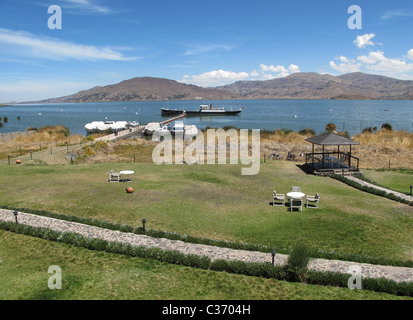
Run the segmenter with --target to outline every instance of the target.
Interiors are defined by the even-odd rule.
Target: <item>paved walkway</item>
[[[364,186],[371,187],[377,190],[383,191],[387,193],[388,194],[393,194],[396,196],[409,201],[412,202],[413,202],[413,196],[410,196],[400,192],[395,191],[382,187],[369,183],[363,180],[357,178],[353,176],[348,176],[347,179],[354,181]]]
[[[181,241],[171,240],[160,238],[154,238],[144,235],[139,235],[117,231],[71,222],[19,212],[18,217],[18,223],[38,227],[43,227],[59,231],[76,233],[87,237],[103,239],[107,241],[128,243],[132,245],[161,248],[167,250],[175,250],[187,254],[203,255],[207,256],[212,260],[220,259],[233,260],[238,260],[248,262],[272,262],[272,257],[270,253],[257,252],[217,247],[207,245],[186,243]],[[385,278],[399,282],[413,282],[413,268],[383,266],[334,260],[314,259],[309,262],[309,270],[329,271],[349,274],[349,267],[358,266],[362,271],[363,277],[372,278]],[[15,222],[14,212],[10,210],[0,209],[0,221],[8,221]],[[275,259],[275,265],[282,265],[286,263],[288,255],[276,254]]]
[[[141,125],[134,127],[132,127],[130,131],[127,129],[119,131],[115,136],[115,133],[114,133],[97,138],[93,141],[97,142],[100,141],[104,141],[108,142],[109,141],[115,141],[121,139],[127,139],[132,137],[143,132],[145,126]]]

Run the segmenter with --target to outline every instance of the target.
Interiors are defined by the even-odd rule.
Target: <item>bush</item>
[[[301,129],[303,130],[299,131],[299,135],[300,134],[304,136],[315,136],[316,134],[314,130],[309,128],[305,128],[307,129]]]
[[[391,131],[393,131],[393,129],[392,125],[388,123],[384,123],[381,128],[381,129],[385,129]]]
[[[329,123],[328,125],[327,123],[325,130],[328,132],[332,132],[337,130],[337,126],[333,123]]]
[[[93,136],[87,136],[83,138],[82,139],[82,143],[92,142],[96,140],[95,139]]]
[[[62,135],[65,137],[69,137],[70,135],[70,129],[69,129],[66,127],[61,125],[57,125],[55,126],[50,126],[40,127],[38,130],[39,133],[46,132],[51,136]]]
[[[368,128],[364,128],[362,131],[363,135],[365,133],[373,133],[373,131],[372,127]]]
[[[289,257],[287,261],[287,265],[288,277],[290,281],[297,281],[302,282],[306,279],[307,273],[307,268],[310,258],[310,249],[305,245],[300,243],[294,246]]]
[[[90,157],[94,156],[96,152],[91,148],[88,146],[84,146],[82,149],[84,154],[84,156],[89,157]]]

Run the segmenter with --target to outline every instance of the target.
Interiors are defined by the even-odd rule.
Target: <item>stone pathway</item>
[[[409,201],[412,202],[413,202],[413,196],[410,196],[400,192],[395,191],[382,187],[369,183],[363,180],[357,178],[353,176],[348,176],[347,179],[354,181],[364,186],[371,187],[377,190],[383,191],[387,193],[388,194],[393,194],[396,196]]]
[[[38,227],[43,227],[59,231],[76,233],[87,237],[103,239],[107,241],[128,243],[137,246],[154,247],[169,250],[175,250],[187,254],[191,254],[208,256],[212,260],[220,259],[233,260],[238,260],[248,262],[271,262],[272,258],[271,253],[267,253],[226,248],[216,247],[207,245],[186,243],[181,241],[150,237],[145,235],[139,235],[117,231],[71,222],[25,213],[18,212],[18,223]],[[309,264],[309,270],[328,271],[337,272],[350,275],[349,267],[357,267],[361,269],[363,277],[370,278],[385,278],[399,282],[413,282],[413,268],[385,266],[358,263],[334,260],[318,259],[312,259]],[[15,222],[15,218],[12,210],[0,209],[0,221],[6,221]],[[275,265],[284,265],[287,261],[288,255],[276,254],[275,259]]]

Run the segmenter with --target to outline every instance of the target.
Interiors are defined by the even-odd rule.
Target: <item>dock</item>
[[[130,129],[127,129],[120,131],[115,135],[115,133],[114,133],[100,137],[95,139],[96,142],[101,141],[106,141],[106,142],[119,140],[120,139],[127,139],[132,137],[135,136],[143,134],[144,128],[147,126],[143,125],[138,125],[140,126],[133,127],[129,130]]]
[[[159,123],[161,126],[167,124],[168,124],[179,119],[187,117],[186,116],[186,112],[183,112],[182,114],[175,117],[169,119],[165,121]]]
[[[119,140],[122,139],[126,139],[131,138],[135,136],[142,135],[146,126],[147,125],[140,125],[136,127],[132,127],[129,131],[129,129],[127,129],[120,131],[115,135],[114,133],[101,137],[95,139],[96,143],[98,141],[106,141],[106,142]],[[186,113],[184,111],[184,113],[180,115],[159,123],[161,126],[172,122],[182,118],[186,117]]]

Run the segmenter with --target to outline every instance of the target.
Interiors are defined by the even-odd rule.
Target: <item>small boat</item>
[[[162,137],[160,136],[165,136],[170,134],[170,130],[168,126],[163,126],[159,128],[154,131],[154,135],[156,133],[157,136]]]
[[[176,116],[185,113],[187,117],[192,116],[225,116],[230,115],[234,116],[240,114],[242,110],[242,109],[231,110],[227,110],[224,108],[215,108],[211,106],[213,105],[201,105],[199,110],[195,111],[188,111],[175,109],[163,108],[162,107],[161,112],[162,116]]]
[[[85,130],[90,133],[97,133],[104,132],[112,130],[122,130],[127,128],[128,122],[124,121],[95,121],[85,125]]]
[[[161,129],[160,124],[157,122],[152,122],[147,124],[144,130],[144,134],[147,135],[151,135],[157,130]]]
[[[128,128],[132,127],[136,127],[139,126],[139,122],[135,121],[131,121],[133,122],[128,122],[127,126]]]

